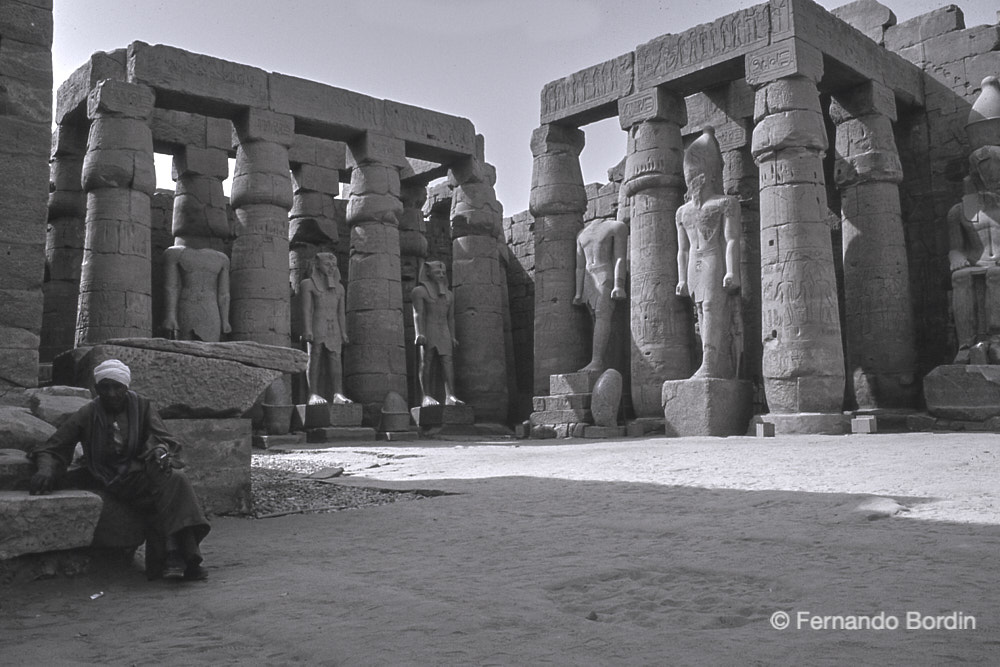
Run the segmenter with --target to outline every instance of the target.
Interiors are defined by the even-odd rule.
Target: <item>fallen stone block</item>
[[[25,554],[70,549],[89,546],[92,542],[103,504],[99,495],[85,491],[59,491],[46,495],[32,496],[25,492],[13,491],[0,491],[0,526],[5,527],[0,533],[0,561]]]
[[[0,406],[0,447],[7,449],[17,449],[29,452],[35,445],[43,444],[57,429],[50,424],[32,415],[29,409],[17,407]]]

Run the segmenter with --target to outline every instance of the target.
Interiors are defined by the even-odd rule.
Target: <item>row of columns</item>
[[[902,176],[892,130],[895,108],[891,91],[877,81],[835,95],[829,112],[836,126],[837,165],[836,180],[842,198],[842,221],[829,212],[824,166],[828,142],[818,83],[822,75],[822,57],[816,50],[796,39],[767,49],[785,49],[793,65],[773,72],[755,70],[748,80],[755,90],[754,123],[750,152],[759,174],[759,274],[762,347],[760,367],[768,406],[771,413],[840,413],[845,406],[845,377],[849,380],[847,406],[863,409],[913,407],[916,396],[914,337],[898,186]],[[694,355],[691,314],[675,295],[677,238],[674,217],[683,195],[681,127],[687,122],[683,97],[661,86],[619,102],[620,126],[629,133],[621,194],[631,213],[631,366],[633,403],[638,417],[661,416],[660,387],[663,381],[690,377]],[[579,333],[587,329],[570,307],[574,266],[572,245],[581,228],[585,200],[579,160],[585,137],[578,128],[547,124],[534,132],[531,211],[535,218],[536,267],[535,392],[544,395],[549,374],[571,372],[586,358],[587,344]],[[831,231],[842,224],[846,313],[846,349],[842,338]],[[737,183],[747,174],[728,172],[728,183]],[[742,172],[754,171],[752,164],[738,167]]]
[[[110,79],[97,84],[88,101],[89,138],[71,142],[73,127],[60,127],[50,171],[55,188],[50,199],[50,240],[48,254],[51,270],[67,272],[46,297],[56,297],[65,313],[70,289],[75,292],[75,338],[71,341],[51,340],[53,349],[101,343],[111,338],[146,337],[154,330],[151,305],[150,197],[155,188],[151,118],[156,100],[152,88]],[[364,405],[367,419],[372,424],[387,393],[408,394],[399,221],[403,219],[408,264],[423,257],[420,242],[409,237],[421,227],[405,216],[400,174],[408,166],[403,140],[368,132],[349,145],[352,170],[346,221],[351,228],[346,310],[351,349],[344,355],[345,387],[351,397]],[[292,183],[289,150],[295,140],[294,117],[259,109],[248,109],[234,118],[236,157],[231,196],[236,228],[231,252],[231,338],[281,346],[291,345],[289,213],[304,216],[336,194],[312,165],[295,165],[295,188]],[[486,164],[472,155],[452,169],[453,215],[454,290],[458,339],[468,338],[467,350],[456,365],[456,385],[481,420],[505,421],[507,401],[502,315],[504,278],[500,275],[497,244],[502,214]],[[213,234],[229,224],[214,204],[226,174],[220,172],[214,156],[186,146],[173,160],[177,190],[174,231],[186,226]],[[407,190],[405,199],[418,210],[420,197]],[[72,274],[74,265],[80,268],[78,287]],[[84,228],[84,242],[70,238]]]

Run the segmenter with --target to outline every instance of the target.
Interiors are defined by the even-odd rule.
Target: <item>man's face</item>
[[[124,410],[126,405],[128,387],[122,383],[109,379],[104,379],[96,384],[96,391],[102,406],[108,413],[115,414]]]
[[[443,264],[436,262],[428,264],[428,274],[431,278],[433,280],[440,283],[446,280],[446,270]]]

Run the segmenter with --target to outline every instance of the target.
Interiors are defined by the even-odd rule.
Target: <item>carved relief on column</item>
[[[354,165],[347,211],[347,221],[352,227],[346,314],[348,333],[352,344],[345,349],[345,382],[347,395],[364,405],[365,424],[374,424],[383,401],[390,390],[404,396],[407,388],[402,301],[400,250],[398,219],[404,207],[400,199],[400,169],[407,165],[402,140],[370,132],[349,146]]]
[[[747,56],[748,82],[756,88],[752,153],[760,171],[762,329],[764,337],[763,370],[766,396],[771,413],[841,413],[844,388],[844,367],[829,219],[822,160],[828,144],[816,83],[822,74],[822,58],[818,51],[794,38]],[[781,57],[770,57],[779,50]]]
[[[455,301],[454,307],[456,335],[459,345],[455,352],[456,394],[474,409],[477,421],[504,423],[508,415],[507,365],[504,332],[504,290],[506,275],[501,271],[497,239],[502,236],[503,212],[494,192],[495,170],[478,157],[469,157],[454,165],[448,173],[454,188],[451,215],[453,246],[452,282]]]
[[[52,155],[50,163],[50,193],[48,203],[48,221],[45,251],[46,257],[45,280],[43,285],[44,305],[39,356],[40,362],[50,362],[56,355],[73,348],[85,234],[86,196],[82,189],[81,179],[84,155],[86,151],[86,124],[82,129],[74,125],[60,125],[53,134]]]
[[[150,336],[152,332],[150,264],[150,196],[155,187],[152,135],[148,122],[154,103],[154,94],[148,87],[112,80],[99,82],[88,98],[87,111],[91,123],[82,174],[82,185],[87,194],[86,236],[82,265],[76,332],[76,346],[99,343],[111,338]]]
[[[236,237],[233,241],[231,263],[231,312],[232,338],[287,347],[290,343],[290,334],[288,212],[292,204],[292,194],[288,150],[294,139],[294,121],[292,117],[258,109],[249,109],[234,120],[237,154],[231,192],[231,202],[236,214]]]
[[[841,195],[846,331],[847,382],[860,409],[887,408],[912,408],[917,398],[916,361],[912,308],[909,293],[909,275],[898,185],[902,180],[902,170],[892,128],[895,117],[895,102],[892,91],[880,83],[873,81],[834,97],[829,111],[837,127],[835,176]]]
[[[588,202],[579,161],[585,138],[581,130],[547,123],[533,132],[531,142],[533,169],[529,208],[535,219],[535,282],[534,395],[548,395],[549,375],[572,372],[586,365],[590,358],[589,318],[585,309],[572,306],[575,293],[576,238],[583,227],[583,216]]]
[[[620,196],[630,208],[630,233],[631,363],[632,399],[637,418],[662,416],[661,393],[663,381],[689,378],[693,369],[694,333],[690,309],[675,293],[677,282],[677,231],[674,221],[677,208],[681,205],[684,186],[682,170],[683,144],[680,128],[687,123],[684,99],[680,95],[663,89],[654,89],[619,100],[619,118],[622,129],[628,131],[628,145]]]
[[[421,399],[417,369],[418,365],[413,318],[408,316],[412,311],[411,292],[417,284],[420,266],[428,255],[428,244],[423,209],[427,199],[427,187],[421,183],[402,183],[400,193],[403,209],[399,218],[399,226],[402,302],[407,375],[408,405],[413,406],[420,405]]]

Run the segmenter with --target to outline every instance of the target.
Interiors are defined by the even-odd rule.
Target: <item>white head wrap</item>
[[[119,382],[127,387],[130,385],[131,375],[129,367],[119,360],[115,359],[110,359],[103,362],[96,367],[94,371],[94,377],[95,385],[104,379],[110,379]]]

